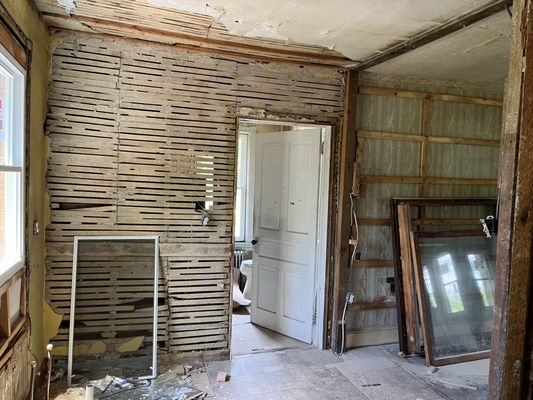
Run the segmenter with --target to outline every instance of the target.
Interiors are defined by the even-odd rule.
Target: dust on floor
[[[364,348],[351,351],[339,356],[329,351],[321,351],[315,348],[309,347],[234,356],[232,360],[208,363],[202,368],[196,368],[191,376],[193,385],[206,393],[207,399],[250,400],[285,400],[289,399],[360,400],[479,400],[487,398],[488,360],[484,360],[443,367],[436,370],[425,367],[422,357],[400,358],[396,356],[397,344]],[[75,400],[84,398],[65,392],[61,393],[55,392],[55,400]],[[218,372],[228,372],[229,380],[225,382],[217,382]],[[116,400],[109,396],[108,400]]]

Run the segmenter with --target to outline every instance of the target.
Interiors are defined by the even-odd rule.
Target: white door
[[[314,301],[313,291],[315,278],[319,173],[321,132],[318,128],[311,130],[256,134],[253,231],[255,241],[253,256],[251,319],[254,323],[310,344],[312,340]]]

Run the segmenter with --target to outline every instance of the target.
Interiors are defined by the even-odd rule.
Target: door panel
[[[254,272],[252,276],[252,322],[278,332],[308,343],[312,341],[312,321],[314,302],[314,291],[316,252],[316,241],[321,132],[319,128],[311,130],[256,134],[256,147],[254,201],[254,239],[258,240],[254,248]]]

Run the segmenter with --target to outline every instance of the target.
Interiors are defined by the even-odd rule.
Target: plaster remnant
[[[128,340],[122,343],[116,347],[116,351],[122,353],[128,352],[132,352],[138,350],[142,344],[145,338],[144,336],[139,336]]]
[[[44,344],[49,343],[51,339],[57,336],[59,329],[63,316],[55,312],[47,302],[44,302],[43,312],[43,316],[44,324],[43,328]]]
[[[107,345],[102,341],[98,341],[91,344],[87,352],[88,355],[92,355],[101,354],[105,353]]]
[[[76,6],[75,0],[57,0],[57,4],[66,11],[67,14],[71,15],[73,10],[77,7]]]

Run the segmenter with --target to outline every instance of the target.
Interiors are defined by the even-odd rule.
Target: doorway
[[[284,123],[255,120],[240,120],[238,126],[237,165],[234,227],[233,306],[231,351],[233,355],[313,345],[324,348],[324,318],[330,158],[331,130],[330,126]]]

